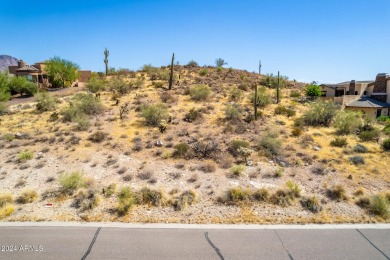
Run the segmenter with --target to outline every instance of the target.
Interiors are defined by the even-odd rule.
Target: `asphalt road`
[[[356,229],[352,228],[344,229],[335,228],[309,229],[282,228],[272,229],[234,229],[213,227],[209,229],[205,226],[200,228],[134,228],[78,226],[61,227],[51,226],[28,227],[18,226],[2,226],[0,228],[0,259],[145,259],[266,259],[390,259],[390,228]]]

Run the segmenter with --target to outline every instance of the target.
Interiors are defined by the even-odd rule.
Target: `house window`
[[[363,91],[365,92],[362,94],[366,96],[367,95],[367,91]]]
[[[344,95],[344,90],[336,90],[335,92],[335,96],[338,97],[340,97]]]
[[[380,117],[381,115],[382,110],[381,109],[377,109],[377,117]]]
[[[358,95],[358,91],[355,91],[355,95]]]

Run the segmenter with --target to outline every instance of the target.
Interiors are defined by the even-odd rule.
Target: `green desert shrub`
[[[361,141],[371,141],[376,140],[378,139],[380,135],[380,131],[379,130],[374,128],[375,129],[369,130],[367,130],[360,132],[359,136],[358,136]]]
[[[176,157],[184,157],[187,153],[189,151],[190,147],[188,144],[184,143],[180,143],[175,146],[175,150],[173,155]]]
[[[198,67],[199,66],[197,62],[193,60],[190,60],[187,64],[186,66],[191,67]]]
[[[245,166],[240,164],[241,165],[236,165],[232,167],[231,166],[230,173],[232,177],[237,177],[241,176],[242,172],[245,170]]]
[[[122,187],[117,196],[118,198],[118,202],[117,211],[120,216],[127,214],[131,208],[135,203],[135,196],[131,188],[131,187],[126,186],[128,187]]]
[[[303,116],[303,121],[305,125],[312,126],[329,126],[331,123],[335,115],[337,110],[337,106],[332,102],[317,102],[311,105],[309,109]]]
[[[291,135],[297,137],[302,135],[303,131],[304,130],[300,127],[294,126],[291,133],[293,134]]]
[[[73,100],[74,104],[75,107],[79,108],[82,112],[83,113],[87,115],[95,115],[100,114],[104,111],[104,107],[100,100],[95,98],[95,96],[91,94],[79,93],[77,94],[76,94],[72,100]]]
[[[123,77],[113,77],[109,82],[109,89],[114,92],[120,95],[121,96],[126,94],[130,92],[131,86],[127,81],[125,81]]]
[[[342,137],[336,137],[335,139],[330,142],[330,145],[334,147],[343,147],[347,146],[348,143],[346,138]]]
[[[199,109],[193,108],[191,108],[188,113],[185,114],[184,120],[188,122],[192,122],[194,121],[202,116],[202,114]]]
[[[38,92],[38,86],[36,83],[28,81],[27,78],[23,77],[12,77],[9,83],[10,90],[20,94],[20,95],[24,95],[30,96]]]
[[[96,207],[100,204],[101,200],[100,196],[96,191],[92,189],[88,189],[88,190],[83,189],[78,191],[76,195],[74,197],[74,201],[73,206],[77,208],[79,208],[83,211],[92,209]]]
[[[388,139],[383,140],[382,144],[382,148],[386,151],[390,151],[390,138],[386,138]]]
[[[369,197],[362,197],[358,199],[355,204],[362,208],[369,208],[370,204],[370,202],[371,202]]]
[[[389,202],[387,198],[385,196],[381,195],[376,195],[371,198],[369,208],[372,213],[380,216],[386,218],[388,217],[390,213],[389,210]]]
[[[241,116],[241,110],[239,106],[240,105],[234,104],[227,104],[224,111],[225,115],[225,119],[228,120],[240,120]]]
[[[281,105],[279,105],[275,108],[274,113],[277,115],[284,115],[288,117],[295,116],[296,112],[295,110],[291,109]]]
[[[37,191],[31,189],[27,189],[23,191],[22,192],[18,197],[16,201],[21,204],[31,203],[38,199],[38,195]]]
[[[286,207],[292,205],[293,199],[289,191],[285,189],[279,189],[272,195],[271,199],[272,203],[279,206]]]
[[[189,90],[189,93],[192,100],[197,101],[203,101],[207,100],[207,99],[211,93],[211,89],[206,85],[194,85],[196,86],[192,86]]]
[[[366,153],[368,152],[368,148],[365,146],[361,144],[358,144],[353,147],[353,152],[362,153]]]
[[[300,196],[301,189],[300,189],[298,184],[293,182],[290,180],[286,182],[286,186],[290,193],[292,198],[299,198]]]
[[[55,110],[57,105],[57,101],[52,95],[47,92],[43,92],[35,95],[35,99],[37,103],[36,105],[36,109],[41,112],[50,111],[51,111]]]
[[[145,123],[150,126],[159,126],[162,120],[167,120],[169,115],[167,106],[165,104],[159,103],[155,104],[145,105],[141,107],[141,116],[145,119]]]
[[[4,207],[7,204],[12,203],[14,199],[13,198],[12,194],[8,193],[1,193],[0,196],[0,208]]]
[[[269,131],[267,131],[258,141],[258,147],[259,147],[261,151],[263,151],[266,156],[274,156],[280,154],[281,150],[282,142],[281,140],[277,138],[277,134],[273,132]]]
[[[65,192],[72,192],[80,188],[85,186],[86,179],[85,178],[83,173],[81,172],[73,172],[71,173],[62,173],[59,178],[59,183],[62,191]]]
[[[241,147],[245,148],[249,148],[249,142],[243,140],[237,139],[230,142],[229,147],[228,149],[230,153],[234,156],[238,156],[240,155],[239,150]]]
[[[61,112],[63,116],[63,122],[73,122],[79,118],[86,115],[90,116],[91,115],[96,115],[100,114],[104,111],[104,107],[100,100],[95,98],[93,94],[78,93],[74,96],[70,102],[70,106]]]
[[[337,112],[335,117],[333,126],[337,129],[337,133],[340,134],[345,134],[345,135],[357,132],[361,127],[363,122],[362,123],[361,113],[359,112],[348,110],[342,110],[344,111],[339,111]]]
[[[81,116],[79,117],[77,117],[74,121],[75,124],[76,122],[76,126],[73,128],[77,131],[85,131],[89,129],[91,125],[91,123],[87,116]]]
[[[97,131],[95,132],[88,137],[88,141],[89,140],[95,143],[102,143],[100,142],[104,141],[108,134],[104,132],[100,131]]]
[[[322,210],[322,206],[320,202],[317,197],[313,196],[311,197],[306,197],[304,198],[300,201],[302,206],[308,210],[314,213],[317,213],[321,211]]]
[[[17,157],[19,161],[24,162],[30,160],[34,157],[34,153],[28,150],[27,150],[20,152]]]
[[[236,187],[235,187],[228,189],[226,196],[226,202],[236,204],[243,201],[248,201],[250,198],[252,194],[250,190],[242,187],[240,186]]]
[[[96,92],[104,91],[106,87],[106,86],[105,82],[101,79],[97,77],[91,77],[91,78],[86,85],[87,89],[93,93],[98,93]]]
[[[346,190],[344,186],[340,184],[338,185],[336,185],[331,188],[328,189],[327,192],[328,197],[332,199],[340,201],[341,200],[346,200],[348,199]]]
[[[262,86],[258,88],[257,95],[257,103],[259,107],[265,107],[270,104],[272,103],[272,96],[270,95],[265,87]],[[249,97],[251,104],[254,104],[255,98],[255,93],[253,92]]]
[[[231,89],[229,98],[231,98],[229,99],[236,102],[240,100],[243,96],[243,90],[240,89],[236,87],[235,87]]]
[[[0,102],[0,115],[6,114],[8,110],[8,105],[6,103],[2,102]]]
[[[311,98],[315,98],[321,96],[322,92],[321,91],[321,87],[313,83],[306,85],[305,92],[306,96]]]
[[[117,184],[115,183],[111,183],[105,190],[105,195],[106,197],[110,197],[114,194],[116,193],[117,188]]]
[[[205,69],[200,69],[199,74],[201,76],[206,76],[208,74],[208,70],[204,68]]]
[[[13,204],[7,204],[2,207],[0,207],[0,220],[11,215],[12,215],[13,211],[14,213],[15,208]]]
[[[291,90],[290,97],[292,97],[296,98],[301,96],[300,92],[295,90],[293,90],[292,92]]]
[[[172,204],[175,210],[179,211],[184,209],[191,205],[192,205],[198,202],[198,195],[196,191],[192,189],[191,189],[181,193],[178,197],[175,198]]]
[[[252,193],[252,199],[256,201],[268,201],[270,198],[270,193],[268,189],[264,188],[260,188]]]
[[[354,164],[355,165],[361,165],[365,164],[365,161],[363,157],[361,156],[355,155],[357,156],[352,156],[349,158],[350,162]]]
[[[139,204],[145,204],[154,206],[158,207],[161,206],[165,206],[167,205],[169,200],[163,190],[159,190],[151,189],[147,187],[143,187],[136,195],[136,202]]]

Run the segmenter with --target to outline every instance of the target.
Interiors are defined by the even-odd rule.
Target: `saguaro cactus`
[[[257,83],[254,83],[253,85],[255,93],[254,100],[254,117],[256,121],[257,119],[257,110],[259,102],[259,98],[257,94]]]
[[[105,57],[104,61],[106,69],[106,76],[108,76],[108,60],[109,52],[106,47],[104,53]]]
[[[174,54],[173,52],[172,58],[170,72],[169,86],[169,90],[171,90],[173,83],[173,75],[174,59]]]
[[[275,103],[279,103],[280,101],[280,74],[278,70],[278,74],[277,89],[277,94],[276,92],[277,102]]]
[[[259,60],[259,75],[261,75],[261,69],[262,65],[261,64],[261,60]]]

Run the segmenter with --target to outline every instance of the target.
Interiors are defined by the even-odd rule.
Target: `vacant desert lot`
[[[303,84],[288,81],[282,92],[280,105],[274,103],[275,89],[265,89],[265,93],[271,97],[272,103],[260,108],[259,120],[246,120],[254,113],[250,97],[253,93],[251,83],[262,79],[258,75],[239,70],[208,68],[205,74],[200,67],[188,68],[179,66],[176,70],[177,76],[173,89],[167,91],[165,76],[169,68],[156,69],[124,75],[121,80],[132,87],[122,95],[109,90],[101,91],[99,102],[103,105],[103,111],[65,123],[63,111],[77,104],[72,95],[58,95],[56,111],[38,112],[34,102],[12,105],[9,113],[0,117],[0,204],[4,201],[0,213],[2,221],[110,221],[178,223],[346,223],[389,222],[385,215],[375,214],[369,206],[375,194],[390,197],[390,154],[382,149],[381,143],[387,136],[382,132],[378,141],[363,141],[355,134],[345,135],[346,146],[338,147],[329,143],[337,137],[336,128],[304,126],[297,130],[293,123],[311,108],[312,102],[305,102],[294,92],[303,96]],[[170,114],[163,134],[157,125],[147,124],[143,108],[162,103]],[[194,100],[191,88],[201,84],[208,86],[210,92],[206,99]],[[73,188],[64,189],[64,178],[78,172],[79,178]],[[275,114],[275,109],[281,106],[295,111],[293,115]],[[238,149],[241,145],[250,150],[246,160]],[[355,151],[358,143],[368,149],[363,154]],[[363,163],[355,163],[352,159],[355,155],[364,159]],[[116,76],[112,76],[106,84],[111,87]],[[188,116],[192,108],[198,114],[193,118]],[[383,129],[384,125],[374,122],[374,128]],[[125,193],[123,187],[130,187],[132,195]],[[124,117],[120,118],[121,107]]]

